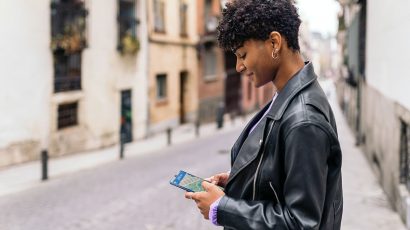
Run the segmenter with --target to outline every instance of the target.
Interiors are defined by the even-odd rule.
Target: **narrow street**
[[[194,229],[215,229],[208,221],[204,221],[193,202],[184,198],[184,192],[180,189],[170,185],[169,181],[173,175],[182,169],[202,177],[206,177],[229,169],[229,150],[240,130],[239,125],[237,130],[228,133],[220,134],[168,148],[145,156],[129,158],[123,161],[112,162],[93,169],[83,171],[45,183],[40,186],[16,194],[0,197],[0,217],[1,229],[13,230],[22,229],[26,230],[91,229]]]
[[[229,150],[244,125],[238,121],[234,126],[221,132],[216,131],[198,139],[193,137],[169,147],[139,155],[130,156],[121,161],[115,160],[98,166],[57,177],[36,185],[23,191],[0,196],[0,230],[112,230],[116,229],[133,230],[189,230],[219,229],[203,219],[193,202],[184,198],[184,191],[169,184],[169,180],[181,169],[201,177],[206,177],[219,172],[229,170]],[[405,226],[391,206],[362,151],[355,144],[354,138],[340,110],[336,105],[333,85],[329,82],[322,82],[322,86],[330,98],[338,124],[338,131],[343,153],[343,164],[342,168],[344,197],[344,211],[341,230],[366,230],[370,229],[387,230],[404,230]],[[73,160],[66,160],[66,164],[73,164]],[[214,124],[210,124],[207,130],[214,128]],[[20,170],[16,167],[15,174]],[[131,151],[138,151],[134,147]]]

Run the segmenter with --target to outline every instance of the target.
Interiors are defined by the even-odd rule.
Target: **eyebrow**
[[[236,51],[242,47],[244,46],[242,45],[243,46],[239,46],[237,47],[232,49],[232,51],[235,55],[236,53]]]

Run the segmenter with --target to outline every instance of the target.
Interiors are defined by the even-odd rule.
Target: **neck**
[[[303,68],[305,64],[301,55],[300,52],[294,52],[288,51],[290,52],[286,55],[282,57],[282,62],[278,65],[280,66],[277,73],[275,79],[274,77],[273,83],[278,91],[280,92],[286,84],[297,72]]]

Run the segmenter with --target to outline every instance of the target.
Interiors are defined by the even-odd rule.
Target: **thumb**
[[[207,191],[213,190],[215,185],[206,181],[203,181],[202,183],[202,187],[206,190],[205,191],[209,192]]]

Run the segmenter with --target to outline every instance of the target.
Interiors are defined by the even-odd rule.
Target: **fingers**
[[[190,199],[194,200],[196,203],[200,202],[200,201],[202,198],[202,196],[204,192],[197,192],[193,193],[190,193]]]
[[[203,181],[202,183],[202,187],[204,188],[206,192],[212,191],[216,186],[214,183],[210,183],[206,181]]]
[[[209,177],[204,179],[204,180],[214,184],[217,184],[218,182],[218,181],[217,177],[213,176]]]
[[[195,194],[191,192],[186,192],[185,194],[185,198],[188,199],[192,199],[192,196]]]
[[[208,221],[209,217],[209,210],[200,209],[200,213],[203,215],[204,219],[207,219]]]

